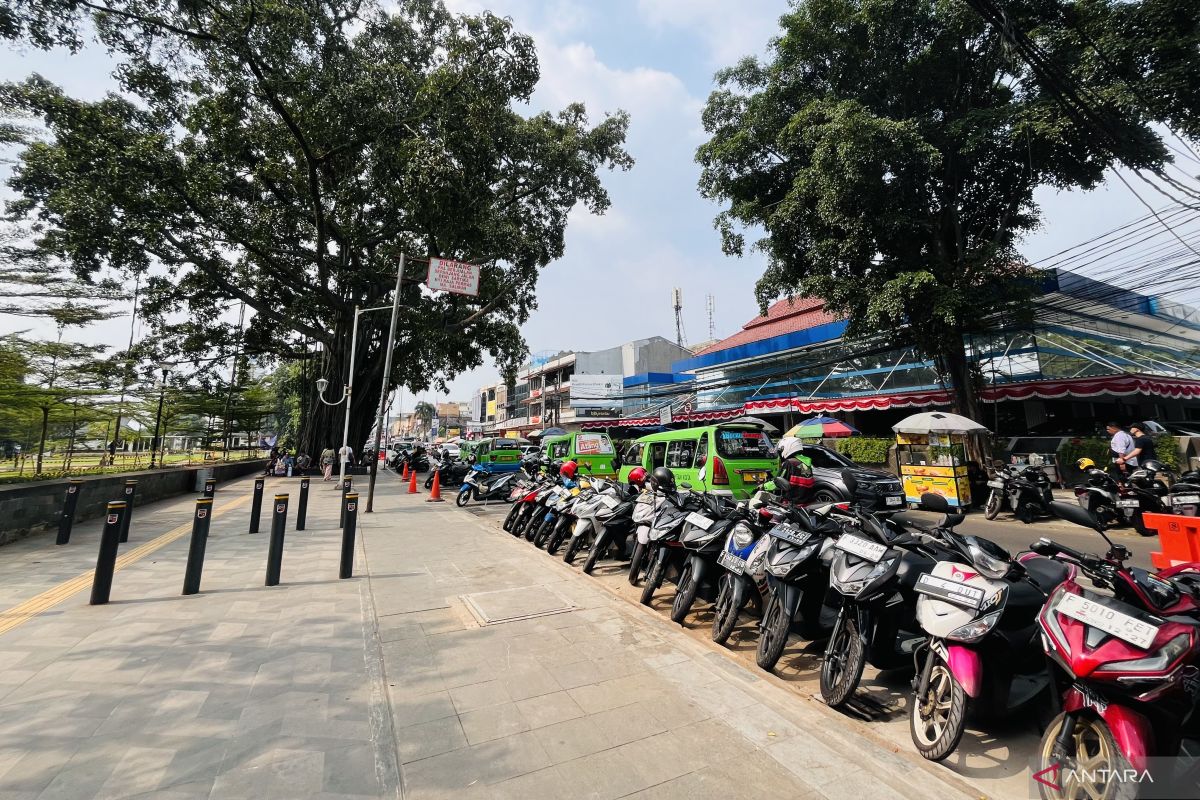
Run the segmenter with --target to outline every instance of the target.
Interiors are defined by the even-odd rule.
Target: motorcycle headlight
[[[1008,573],[1011,567],[1011,562],[1006,558],[1001,558],[1001,554],[1008,556],[999,547],[989,542],[989,544],[999,552],[991,553],[987,552],[983,543],[973,537],[966,537],[968,549],[974,565],[984,577],[995,580],[1003,579]]]
[[[753,533],[747,524],[739,523],[732,528],[732,540],[736,549],[741,550],[748,546],[753,540]]]
[[[831,582],[837,590],[843,594],[852,596],[857,595],[866,587],[890,570],[897,560],[897,555],[883,560],[874,565],[869,572],[853,580],[844,581],[838,580],[836,574],[831,574]]]
[[[1140,659],[1105,663],[1095,669],[1094,672],[1146,672],[1151,673],[1164,672],[1169,669],[1174,662],[1190,650],[1191,646],[1191,635],[1187,633],[1182,633],[1172,639],[1157,652]]]
[[[964,642],[973,642],[982,638],[994,628],[1002,613],[1002,609],[990,613],[974,620],[952,631],[946,638],[950,640]]]

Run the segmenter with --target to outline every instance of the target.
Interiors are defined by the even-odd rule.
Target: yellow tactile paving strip
[[[32,618],[59,604],[80,591],[91,586],[94,572],[89,570],[0,613],[0,636],[17,627]],[[190,533],[193,520],[188,521],[120,555],[116,561],[115,570],[120,570]],[[213,519],[249,502],[253,494],[247,494],[221,506],[212,512]]]

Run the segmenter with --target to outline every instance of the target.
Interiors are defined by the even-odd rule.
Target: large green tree
[[[1015,252],[1019,237],[1040,224],[1033,192],[1042,185],[1063,189],[1096,187],[1116,159],[1138,168],[1161,170],[1169,155],[1127,84],[1092,68],[1096,56],[1087,41],[1064,27],[1065,14],[1076,6],[1061,0],[1017,0],[1003,4],[1011,24],[1048,49],[1053,62],[1096,102],[1113,136],[1101,137],[1061,103],[1055,87],[1044,85],[1003,33],[962,0],[796,0],[765,63],[749,58],[717,75],[720,87],[710,96],[702,118],[711,139],[698,150],[702,193],[725,204],[717,220],[726,252],[739,255],[747,249],[746,229],[766,234],[751,244],[764,252],[770,264],[756,287],[761,304],[785,293],[817,296],[849,320],[848,336],[886,336],[934,358],[959,411],[979,420],[978,381],[964,346],[964,335],[1019,318],[1037,278]],[[1102,12],[1116,2],[1095,0],[1094,19],[1116,24]]]
[[[37,221],[39,250],[68,260],[81,275],[102,270],[147,274],[141,308],[170,359],[234,353],[240,333],[228,320],[230,303],[244,302],[254,316],[239,346],[250,357],[295,359],[316,343],[323,347],[322,373],[336,389],[352,371],[351,442],[364,441],[383,382],[420,391],[481,363],[487,352],[510,369],[526,351],[518,329],[534,306],[537,270],[562,255],[568,214],[578,203],[599,214],[610,204],[597,172],[632,165],[623,147],[628,121],[620,112],[592,125],[582,105],[572,104],[558,113],[520,114],[540,76],[533,41],[491,14],[452,16],[438,0],[404,0],[385,9],[371,0],[123,0],[7,0],[0,18],[0,33],[41,45],[64,41],[79,47],[90,29],[118,60],[119,90],[96,102],[77,101],[38,77],[2,89],[9,106],[42,119],[54,140],[28,144],[9,183],[20,195],[9,210]],[[355,364],[348,364],[354,309],[389,303],[401,253],[411,258],[402,291],[398,348],[393,375],[382,376],[387,314],[363,316]],[[433,255],[483,264],[479,296],[434,295],[418,286]],[[340,411],[309,401],[311,440],[332,438]]]

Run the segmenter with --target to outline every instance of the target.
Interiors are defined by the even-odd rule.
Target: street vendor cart
[[[918,504],[922,495],[928,493],[943,496],[951,506],[965,509],[971,505],[971,487],[968,468],[967,445],[971,437],[986,434],[988,430],[984,426],[965,417],[947,412],[923,412],[909,417],[893,426],[897,443],[897,456],[906,502]]]

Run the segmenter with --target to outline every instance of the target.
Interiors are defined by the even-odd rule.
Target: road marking
[[[62,602],[82,590],[91,586],[94,572],[89,570],[0,613],[0,636]],[[116,561],[115,570],[120,570],[190,533],[192,525],[192,519],[183,524],[120,555]],[[214,518],[249,502],[253,495],[249,493],[228,503],[211,513]]]

